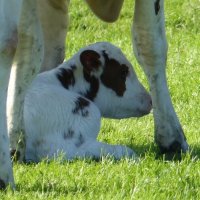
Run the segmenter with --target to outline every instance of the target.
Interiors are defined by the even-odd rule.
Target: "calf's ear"
[[[100,56],[96,51],[92,50],[87,50],[83,51],[80,55],[80,61],[83,66],[85,72],[89,73],[89,74],[93,71],[97,71],[100,65],[101,65]]]

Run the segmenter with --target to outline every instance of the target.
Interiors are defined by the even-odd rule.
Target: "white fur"
[[[102,42],[91,45],[82,49],[69,60],[55,69],[39,74],[33,82],[26,96],[25,102],[24,115],[26,135],[26,160],[38,161],[46,157],[51,158],[62,152],[65,159],[71,159],[75,157],[92,157],[99,158],[104,155],[112,155],[118,159],[124,156],[134,156],[134,152],[127,147],[118,145],[110,145],[98,142],[97,137],[99,132],[101,115],[106,117],[115,118],[120,118],[137,116],[141,116],[150,112],[151,108],[151,98],[138,80],[134,71],[131,65],[119,49],[111,44]],[[97,52],[100,56],[101,64],[98,70],[94,70],[92,74],[98,79],[100,85],[97,95],[94,99],[94,103],[88,100],[91,104],[86,108],[89,113],[85,118],[80,113],[76,114],[72,113],[77,99],[89,89],[88,82],[84,79],[83,72],[83,66],[80,62],[80,54],[88,49]],[[103,49],[108,54],[109,58],[114,58],[120,63],[128,66],[130,72],[126,80],[126,91],[122,97],[117,96],[113,90],[107,87],[101,82],[100,77],[105,67],[105,61],[102,54]],[[72,64],[76,66],[74,73],[76,82],[67,89],[62,86],[57,77],[60,68],[71,69]],[[71,129],[74,133],[72,137],[64,139],[64,135]],[[80,134],[83,144],[77,145],[80,139]]]

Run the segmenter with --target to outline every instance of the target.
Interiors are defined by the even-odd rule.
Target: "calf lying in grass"
[[[106,42],[102,42],[94,44],[82,49],[70,59],[54,69],[40,74],[36,77],[27,93],[25,100],[24,115],[26,135],[26,160],[37,162],[46,157],[51,158],[62,152],[65,159],[72,159],[76,157],[90,157],[99,158],[105,155],[111,155],[118,159],[124,156],[135,156],[134,152],[129,147],[118,145],[111,145],[97,141],[97,137],[100,127],[101,116],[111,118],[140,117],[149,113],[152,107],[150,96],[138,80],[136,75],[130,63],[118,48]]]

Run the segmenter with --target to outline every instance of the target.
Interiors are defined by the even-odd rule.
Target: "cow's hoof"
[[[6,188],[6,184],[5,183],[1,178],[0,181],[0,190],[5,190]]]
[[[180,125],[177,125],[177,123],[173,123],[170,119],[167,124],[167,122],[163,122],[163,124],[156,127],[155,130],[155,140],[161,152],[161,153],[166,154],[175,154],[186,153],[189,149],[184,132]]]
[[[189,147],[186,141],[183,143],[182,144],[178,141],[174,141],[172,144],[167,147],[165,147],[158,145],[161,152],[161,153],[165,154],[166,153],[186,153],[189,149]]]

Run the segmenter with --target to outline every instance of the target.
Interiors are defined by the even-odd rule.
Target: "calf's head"
[[[97,105],[101,112],[102,116],[110,118],[140,117],[149,113],[151,109],[151,97],[139,81],[131,65],[119,48],[107,42],[100,42],[88,46],[82,49],[75,55],[64,65],[65,70],[62,65],[60,70],[59,79],[62,80],[62,84],[68,89],[79,93],[92,101]]]
[[[105,42],[101,42],[89,46],[81,51],[79,58],[81,63],[83,67],[83,73],[86,80],[92,84],[96,89],[96,94],[92,96],[88,96],[99,108],[101,112],[103,117],[115,118],[138,117],[148,114],[152,108],[151,97],[139,81],[133,68],[120,49],[115,46]]]

